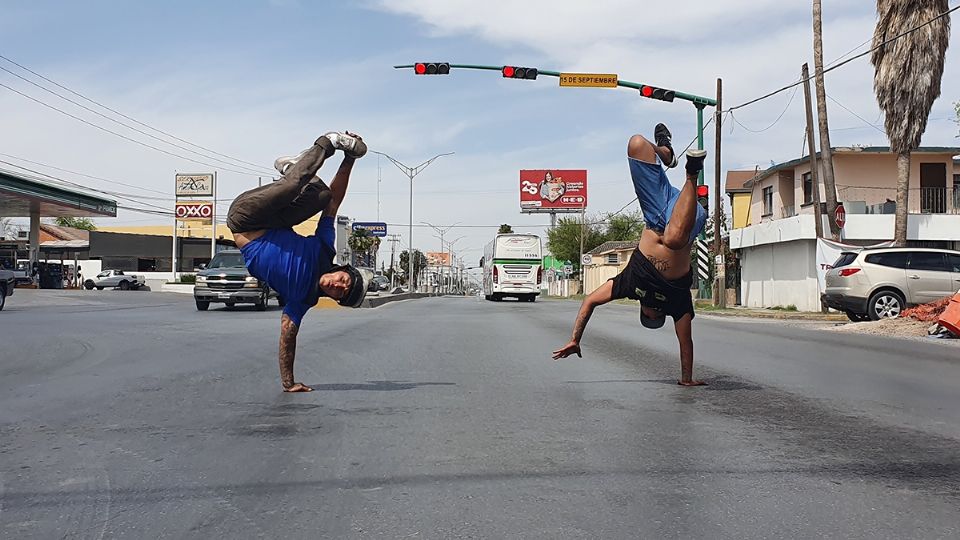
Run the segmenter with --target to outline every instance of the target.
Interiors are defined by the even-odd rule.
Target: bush
[[[195,284],[196,278],[196,274],[181,274],[180,278],[178,283],[191,284]]]

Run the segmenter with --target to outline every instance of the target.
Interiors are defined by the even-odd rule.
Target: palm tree
[[[940,96],[945,54],[950,36],[949,15],[940,16],[949,10],[948,0],[877,0],[878,20],[873,39],[871,62],[875,68],[874,89],[880,107],[885,113],[885,126],[891,150],[898,154],[898,174],[894,239],[896,245],[905,247],[909,196],[910,158],[911,151],[919,146],[934,101]],[[901,35],[918,26],[917,30]]]
[[[348,240],[348,245],[355,254],[363,254],[365,261],[370,261],[374,252],[379,248],[380,240],[378,237],[374,237],[367,229],[358,228],[353,230]]]

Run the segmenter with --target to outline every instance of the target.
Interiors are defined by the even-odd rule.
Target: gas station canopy
[[[116,217],[117,207],[116,201],[106,199],[67,189],[0,169],[0,217],[30,217],[32,213],[45,217]]]

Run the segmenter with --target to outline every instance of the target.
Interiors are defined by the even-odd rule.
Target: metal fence
[[[838,186],[838,198],[842,201],[848,214],[896,214],[896,188],[882,188],[847,186]],[[915,188],[909,190],[909,205],[910,213],[917,214],[945,214],[960,215],[960,185],[955,185],[951,187],[937,187]]]

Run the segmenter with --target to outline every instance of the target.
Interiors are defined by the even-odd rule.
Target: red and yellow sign
[[[213,215],[213,203],[201,201],[177,201],[175,209],[176,218],[183,221],[200,220],[211,220]]]

